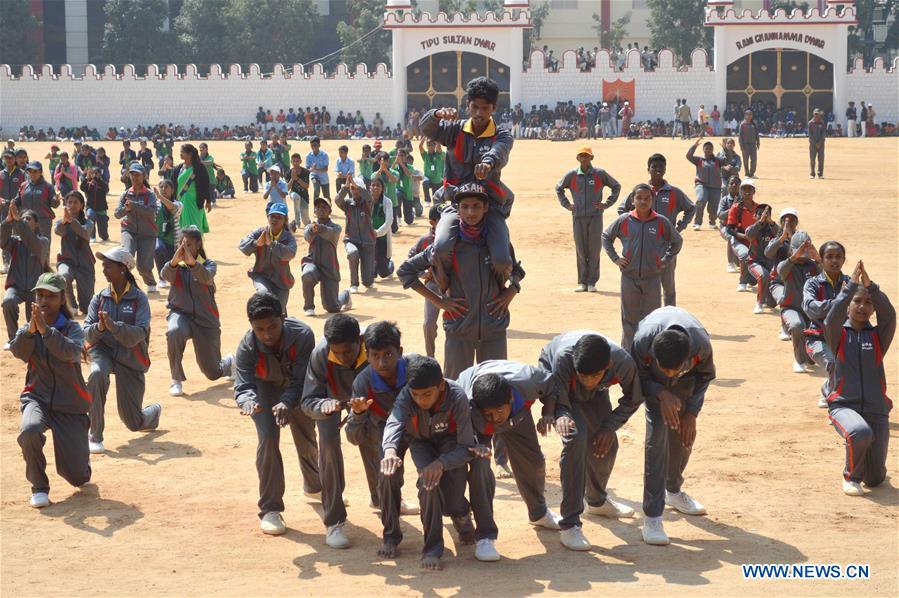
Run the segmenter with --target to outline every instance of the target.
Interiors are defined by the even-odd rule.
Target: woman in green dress
[[[203,165],[197,149],[191,144],[182,144],[180,151],[180,156],[183,162],[175,168],[173,176],[175,182],[176,196],[183,206],[180,218],[180,226],[182,230],[192,225],[196,226],[204,234],[210,231],[206,213],[212,209],[212,204],[210,196],[210,182],[207,170]]]

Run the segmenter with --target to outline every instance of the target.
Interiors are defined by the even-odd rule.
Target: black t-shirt
[[[308,189],[302,187],[298,182],[294,182],[290,187],[289,191],[293,193],[297,193],[301,198],[308,201],[309,197],[308,193]],[[306,183],[308,185],[310,178],[310,171],[301,165],[299,168],[299,179]],[[288,175],[288,182],[292,175],[292,168],[291,171]]]

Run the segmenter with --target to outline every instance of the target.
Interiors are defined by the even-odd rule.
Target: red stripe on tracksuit
[[[854,462],[853,453],[853,449],[851,439],[849,435],[843,427],[832,416],[828,416],[829,419],[839,432],[846,442],[848,451],[848,465],[851,467]],[[852,472],[851,469],[848,474],[844,474],[844,479],[849,480]]]

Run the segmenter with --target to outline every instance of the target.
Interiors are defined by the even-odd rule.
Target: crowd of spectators
[[[644,46],[642,51],[637,43],[627,43],[627,48],[619,47],[609,50],[610,61],[613,69],[620,72],[624,70],[628,52],[635,51],[639,54],[642,67],[646,70],[654,70],[658,64],[658,50]],[[577,68],[581,71],[589,71],[596,67],[596,58],[601,50],[597,45],[590,50],[581,46],[575,51]],[[554,51],[544,44],[542,48],[544,56],[544,67],[553,72],[558,71],[560,64],[559,58],[555,56]]]

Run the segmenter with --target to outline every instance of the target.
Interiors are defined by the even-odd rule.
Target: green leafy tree
[[[628,12],[611,23],[608,30],[603,30],[601,16],[594,12],[592,16],[595,23],[592,28],[597,31],[600,47],[609,50],[617,49],[621,44],[622,40],[627,36],[627,26],[630,22],[632,14],[629,10]]]
[[[453,14],[458,12],[464,14],[468,14],[478,11],[478,4],[477,0],[438,0],[438,10],[447,14]]]
[[[374,70],[379,62],[390,64],[392,41],[391,33],[387,30],[380,28],[382,16],[385,10],[386,0],[348,0],[348,12],[350,16],[349,22],[338,22],[337,27],[337,35],[343,48],[338,57],[352,70],[357,64],[365,63],[370,71]]]
[[[33,36],[38,26],[38,21],[31,14],[29,10],[29,0],[1,0],[0,5],[0,63],[15,65],[30,64],[34,65],[40,62],[38,48]]]
[[[140,65],[140,70],[148,63],[164,64],[172,58],[172,47],[174,43],[174,37],[171,31],[164,31],[163,27],[168,16],[168,3],[164,0],[142,0],[138,2],[131,0],[107,0],[104,8],[106,15],[106,23],[103,41],[103,50],[104,58],[107,63],[119,65],[128,64]]]
[[[531,49],[537,45],[537,42],[540,38],[543,24],[549,13],[550,9],[549,2],[545,0],[543,2],[532,5],[530,10],[531,18],[532,28],[527,30],[527,34],[524,45],[525,59],[530,55]]]
[[[206,65],[214,63],[225,65],[237,61],[232,52],[233,48],[226,40],[222,32],[236,30],[235,25],[230,18],[230,12],[224,9],[229,6],[222,0],[185,0],[174,24],[178,41],[182,50],[182,60],[199,65],[203,71]]]
[[[704,26],[706,1],[702,0],[646,0],[650,10],[649,27],[653,46],[659,49],[670,48],[681,63],[689,61],[690,55],[695,48],[701,47],[707,50],[712,46],[712,30]]]
[[[225,15],[232,27],[229,43],[236,62],[243,64],[258,63],[264,71],[270,70],[274,63],[290,64],[303,62],[308,59],[313,35],[321,19],[312,0],[231,0]]]

